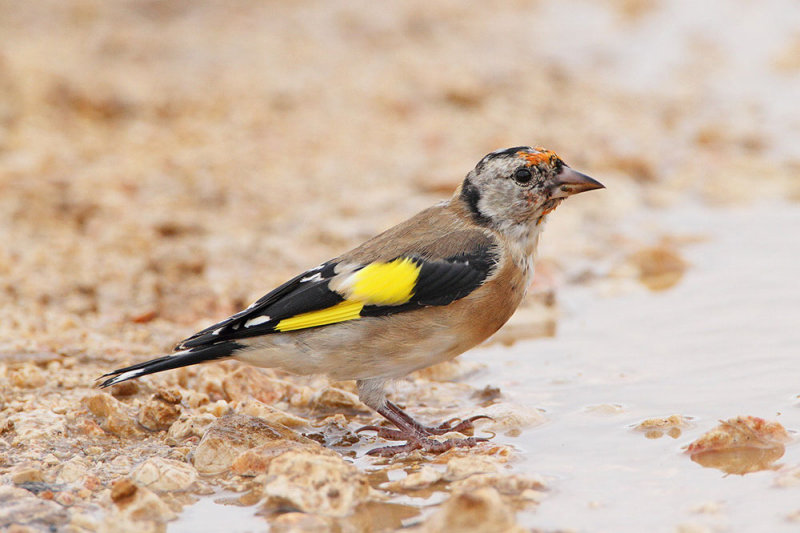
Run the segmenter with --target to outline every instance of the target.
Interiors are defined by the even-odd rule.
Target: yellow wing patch
[[[421,267],[410,258],[401,258],[385,263],[373,263],[354,273],[349,281],[349,291],[348,298],[369,305],[398,305],[406,303],[412,298]]]
[[[362,310],[365,305],[400,305],[406,303],[412,298],[421,267],[410,258],[401,258],[385,263],[373,263],[352,274],[336,289],[346,300],[328,308],[300,314],[280,321],[274,329],[281,332],[298,330],[358,319]]]
[[[300,314],[293,317],[282,320],[278,323],[275,329],[282,332],[310,328],[360,318],[360,313],[365,304],[354,301],[344,301],[333,306],[323,309]]]

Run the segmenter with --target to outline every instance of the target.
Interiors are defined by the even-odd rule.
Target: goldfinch
[[[384,388],[388,381],[453,358],[487,339],[509,319],[520,303],[532,278],[535,251],[548,214],[570,195],[604,187],[593,179],[571,169],[552,151],[524,146],[495,151],[482,158],[449,199],[433,206],[338,257],[302,273],[262,297],[246,309],[195,334],[178,344],[173,354],[109,372],[100,386],[106,387],[147,374],[230,357],[261,367],[279,368],[297,374],[325,374],[336,380],[357,380],[358,398],[397,427],[367,426],[361,430],[375,430],[380,437],[406,443],[374,449],[368,453],[386,456],[416,449],[438,453],[456,446],[471,446],[482,440],[474,437],[441,441],[430,437],[453,431],[468,431],[480,416],[430,427],[422,425],[386,398]]]

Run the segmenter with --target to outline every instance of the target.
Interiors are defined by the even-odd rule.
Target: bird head
[[[466,177],[457,195],[468,207],[475,221],[502,230],[513,227],[539,225],[547,214],[551,212],[567,197],[578,193],[605,187],[597,181],[570,168],[553,152],[540,147],[534,148],[523,146],[499,150],[486,155]]]

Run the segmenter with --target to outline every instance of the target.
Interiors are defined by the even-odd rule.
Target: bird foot
[[[437,426],[428,426],[418,425],[414,428],[419,435],[426,436],[442,435],[452,432],[462,433],[469,432],[474,429],[474,421],[482,419],[494,420],[486,415],[477,415],[467,419],[453,418]],[[383,426],[367,425],[356,430],[356,434],[363,431],[375,431],[378,437],[390,440],[408,440],[409,433],[396,429]]]
[[[420,450],[431,453],[439,454],[456,447],[472,447],[481,442],[486,442],[490,439],[486,438],[471,437],[460,439],[451,439],[440,441],[426,437],[419,437],[412,435],[406,435],[404,438],[408,441],[403,445],[379,447],[368,451],[367,455],[386,457],[392,457],[398,454],[410,452],[416,450]],[[399,434],[401,430],[393,430]],[[400,439],[391,439],[394,440],[402,440]]]
[[[462,433],[471,431],[474,427],[473,422],[480,419],[492,419],[485,415],[478,415],[465,419],[453,418],[437,426],[424,426],[416,421],[396,405],[388,400],[375,410],[394,425],[394,428],[374,425],[365,426],[358,429],[356,433],[364,431],[375,431],[380,438],[397,441],[406,441],[403,445],[380,447],[369,451],[367,455],[374,455],[389,457],[402,453],[418,450],[433,453],[441,453],[456,447],[471,447],[481,442],[488,441],[488,438],[469,437],[465,438],[456,438],[440,441],[429,437],[455,432]]]

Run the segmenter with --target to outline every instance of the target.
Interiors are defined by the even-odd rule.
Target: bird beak
[[[590,177],[574,170],[564,164],[560,173],[555,177],[553,187],[554,197],[566,197],[583,192],[592,190],[606,188],[601,183]]]

